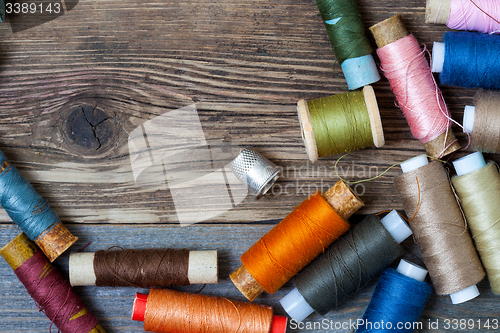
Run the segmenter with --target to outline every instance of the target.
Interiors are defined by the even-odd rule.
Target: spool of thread
[[[231,280],[241,293],[248,299],[252,301],[264,291],[273,294],[317,256],[329,245],[349,229],[349,225],[346,220],[357,210],[364,205],[361,200],[343,181],[339,181],[321,196],[318,192],[312,195],[298,206],[286,217],[241,256],[242,265],[230,275]]]
[[[492,289],[495,294],[500,294],[500,222],[500,175],[497,164],[493,162],[486,164],[482,154],[478,151],[453,162],[458,176],[452,178],[452,183],[460,199],[461,205],[472,233],[473,238],[475,245],[487,274]]]
[[[311,101],[299,100],[297,106],[302,135],[308,157],[312,162],[316,162],[318,158],[342,153],[346,153],[373,145],[381,148],[385,143],[382,125],[375,93],[371,86],[365,86],[362,91],[347,93],[320,98]]]
[[[435,161],[429,164],[426,155],[420,155],[401,164],[403,172],[395,178],[395,185],[402,199],[406,214],[413,217],[409,223],[422,254],[434,287],[438,295],[450,295],[453,304],[465,302],[480,295],[476,284],[484,278],[485,273],[474,247],[460,208],[448,178],[448,175],[441,162]]]
[[[356,333],[369,332],[385,332],[389,331],[393,332],[410,333],[414,332],[414,323],[418,321],[426,302],[432,291],[432,287],[424,281],[428,271],[404,260],[401,260],[396,270],[389,268],[383,272],[375,289],[370,302],[363,316],[362,321],[357,327]]]
[[[342,68],[349,90],[353,90],[370,84],[380,80],[380,76],[376,65],[372,55],[372,49],[369,41],[366,35],[361,16],[354,0],[316,0],[320,15],[325,25],[331,45],[336,57]]]
[[[106,333],[100,325],[95,317],[85,306],[78,296],[71,287],[68,281],[52,266],[48,260],[33,242],[29,240],[26,234],[22,233],[0,249],[0,253],[14,271],[16,275],[23,284],[33,299],[37,306],[57,327],[63,333]]]
[[[47,257],[52,262],[74,243],[77,239],[64,226],[55,212],[49,207],[48,202],[37,193],[33,187],[6,158],[3,152],[0,151],[0,165],[2,165],[0,172],[0,204],[6,211],[10,217],[22,230],[29,238],[34,241]]]
[[[490,35],[474,32],[446,32],[443,36],[443,43],[435,42],[433,47],[432,56],[432,71],[439,74],[441,84],[470,88],[500,89],[500,35]]]
[[[403,254],[404,249],[398,244],[411,235],[411,231],[395,210],[380,219],[374,215],[369,215],[353,229],[331,245],[328,249],[292,280],[296,288],[279,301],[290,317],[299,323],[315,311],[321,315],[325,315],[329,311],[336,308],[344,301],[362,287],[396,259]]]
[[[69,261],[69,269],[70,285],[75,286],[121,286],[126,287],[130,286],[139,287],[162,287],[183,286],[193,284],[209,284],[218,283],[217,251],[190,251],[186,249],[146,249],[144,250],[103,250],[93,253],[79,252],[70,254]]]
[[[245,148],[240,153],[230,164],[230,168],[242,184],[246,185],[249,190],[255,195],[255,199],[259,199],[261,197],[271,188],[281,175],[281,169],[257,151],[249,148]]]
[[[411,129],[413,136],[421,142],[430,156],[439,158],[460,149],[460,145],[456,142],[456,138],[451,129],[451,116],[444,100],[442,94],[435,81],[424,53],[415,37],[409,34],[404,25],[400,15],[396,15],[369,28],[373,35],[379,48],[377,53],[381,61],[382,69],[389,82],[401,109]]]
[[[466,106],[464,110],[463,123],[464,132],[467,132],[471,134],[471,143],[476,150],[488,153],[500,153],[500,92],[494,91],[489,91],[480,89],[476,94],[474,98],[474,106]]]
[[[426,0],[426,12],[425,19],[426,23],[445,24],[450,28],[456,30],[462,30],[477,31],[485,33],[500,33],[500,0]]]
[[[144,322],[144,330],[149,332],[168,333],[174,332],[181,333],[235,332],[242,333],[285,333],[287,325],[287,318],[282,316],[274,315],[271,307],[262,305],[230,300],[226,298],[194,294],[165,289],[151,289],[149,295],[137,293],[134,302],[132,316],[133,320]]]

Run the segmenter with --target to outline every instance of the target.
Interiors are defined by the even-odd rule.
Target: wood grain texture
[[[64,221],[102,223],[177,222],[172,196],[159,175],[156,185],[144,186],[134,182],[127,142],[133,130],[165,113],[195,103],[206,140],[214,146],[254,147],[288,171],[280,180],[276,193],[285,188],[287,195],[268,195],[256,203],[250,196],[230,211],[209,221],[242,222],[281,218],[318,186],[332,184],[338,179],[332,168],[338,156],[322,159],[314,165],[307,161],[296,113],[296,101],[301,98],[310,99],[347,91],[340,68],[336,62],[314,1],[247,1],[235,3],[227,0],[218,0],[209,4],[198,2],[182,2],[82,1],[66,14],[52,21],[24,31],[11,33],[7,23],[0,26],[3,36],[0,59],[0,146],[11,160],[47,199]],[[371,148],[353,153],[340,164],[342,176],[351,181],[373,175],[393,164],[424,151],[419,142],[414,140],[389,88],[387,80],[374,84],[379,103],[387,144],[381,149]],[[359,3],[366,27],[400,12],[408,30],[429,47],[434,40],[439,40],[447,27],[424,24],[424,1],[377,2],[364,0]],[[77,107],[95,107],[107,117],[105,134],[109,136],[102,145],[87,142],[91,149],[76,144],[67,130]],[[357,187],[366,204],[360,214],[402,207],[392,184],[397,168],[377,180]],[[444,93],[455,119],[460,120],[464,104],[471,103],[474,91],[460,88],[445,88]]]
[[[219,250],[221,254],[221,285],[206,286],[203,292],[238,299],[244,299],[229,282],[228,274],[240,265],[238,257],[274,224],[317,189],[326,190],[338,180],[333,167],[338,156],[321,159],[315,165],[308,162],[301,137],[295,102],[348,91],[340,67],[336,62],[315,3],[310,0],[178,1],[82,0],[64,15],[36,27],[13,33],[7,21],[0,26],[0,148],[80,239],[73,250],[92,240],[90,251],[117,245],[128,247],[169,246]],[[256,202],[251,195],[231,209],[206,220],[206,224],[180,228],[171,188],[173,175],[185,178],[187,172],[205,174],[226,165],[241,147],[253,146],[285,171],[271,192]],[[347,155],[339,165],[339,175],[350,181],[373,177],[391,165],[424,152],[423,146],[413,138],[386,79],[374,84],[387,144],[379,150],[373,147]],[[210,147],[210,158],[200,157],[194,149],[189,157],[179,154],[169,157],[169,163],[156,162],[135,182],[128,141],[146,133],[144,154],[152,158],[164,150],[175,149],[161,134],[168,125],[160,116],[189,105],[194,105],[207,143]],[[0,304],[0,330],[6,332],[38,332],[49,325],[44,316],[37,311],[6,263],[0,263],[0,280],[3,300]],[[425,24],[425,0],[382,1],[358,0],[366,28],[400,12],[409,31],[428,48],[448,29],[444,26]],[[129,320],[133,289],[84,287],[77,290],[101,320],[107,332],[142,332],[142,325]],[[452,306],[447,298],[432,296],[423,318],[499,318],[498,303],[485,282],[481,282],[481,297],[464,305]],[[378,179],[355,186],[365,205],[358,215],[403,207],[392,180],[400,171],[397,166]],[[451,87],[441,87],[454,119],[461,121],[464,106],[471,103],[475,90]],[[344,320],[361,317],[376,280],[328,319]],[[0,245],[4,245],[18,234],[3,209],[0,213]],[[288,285],[275,295],[258,298],[260,302],[273,305],[278,313],[283,313],[277,302],[292,286]],[[194,209],[202,203],[193,186],[187,196]],[[216,210],[216,202],[208,200],[203,210]],[[465,144],[466,137],[456,128],[460,143]],[[54,263],[65,269],[67,262],[62,258]],[[500,161],[497,155],[487,155],[489,159]],[[366,30],[374,49],[376,44]]]
[[[273,225],[216,225],[197,225],[186,227],[159,225],[128,226],[124,225],[91,226],[85,225],[70,225],[69,230],[80,237],[71,250],[76,251],[91,241],[93,242],[83,250],[93,252],[116,245],[126,248],[146,248],[157,247],[188,248],[194,250],[202,250],[217,249],[219,257],[219,285],[205,285],[201,293],[211,295],[222,296],[232,299],[244,301],[244,297],[230,281],[229,274],[240,265],[239,256],[245,251],[265,233],[271,229]],[[142,323],[131,321],[130,316],[135,292],[147,293],[148,289],[118,287],[114,288],[94,287],[75,287],[77,292],[89,308],[99,319],[107,333],[123,333],[142,332]],[[40,332],[50,324],[42,313],[38,312],[31,299],[6,263],[2,262],[0,266],[0,282],[1,298],[7,301],[0,303],[0,330],[4,332]],[[480,297],[467,303],[452,306],[449,297],[438,296],[433,292],[421,319],[424,324],[439,319],[443,329],[444,319],[469,318],[485,320],[500,317],[497,298],[492,294],[487,281],[483,281],[478,286],[481,293]],[[329,313],[323,317],[313,313],[307,321],[318,322],[324,318],[338,322],[347,322],[361,317],[370,299],[378,277],[348,300],[338,309]],[[285,315],[278,301],[294,287],[290,282],[273,295],[263,293],[255,302],[273,306],[275,313]],[[419,252],[411,239],[402,243],[408,251],[405,257],[418,263],[420,258]],[[1,226],[0,231],[0,240],[2,244],[15,237],[19,230],[10,226]],[[69,254],[65,254],[54,263],[67,276]],[[176,289],[194,292],[201,288],[197,284]],[[316,332],[347,332],[348,330],[312,330]],[[291,329],[290,324],[288,332],[310,332],[311,330]]]

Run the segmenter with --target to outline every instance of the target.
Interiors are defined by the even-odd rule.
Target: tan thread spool
[[[311,162],[316,162],[319,157],[317,146],[308,106],[306,100],[302,99],[297,102],[297,109],[302,136],[308,157]],[[381,147],[385,144],[385,140],[378,105],[374,91],[371,86],[364,86],[363,91],[369,116],[372,133],[373,141],[377,148]]]
[[[401,15],[398,14],[376,24],[369,28],[372,33],[379,48],[394,42],[409,35],[409,34],[402,20]],[[424,144],[425,149],[428,155],[437,158],[439,158],[444,147],[448,147],[441,156],[444,156],[449,154],[461,148],[460,147],[453,132],[451,129],[443,133],[436,138]]]
[[[347,220],[356,211],[361,208],[364,204],[358,196],[343,181],[340,180],[327,191],[322,195],[328,203],[338,214],[342,219]],[[243,264],[230,274],[230,278],[239,291],[249,300],[252,301],[262,293],[265,291],[264,289],[250,273]]]
[[[484,278],[485,273],[471,239],[459,205],[453,191],[446,172],[441,162],[435,161],[398,175],[394,181],[397,189],[402,199],[407,216],[412,218],[409,223],[421,250],[434,287],[438,295],[451,295],[454,303],[455,294],[461,297],[458,293],[475,285]]]
[[[489,153],[500,153],[500,92],[496,91],[479,89],[474,98],[474,105],[473,109],[474,115],[471,122],[466,115],[472,112],[469,105],[464,111],[464,128],[471,132],[471,143],[476,150]]]

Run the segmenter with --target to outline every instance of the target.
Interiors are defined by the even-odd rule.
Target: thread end
[[[473,285],[454,293],[450,294],[450,297],[453,304],[458,304],[463,303],[475,298],[475,297],[479,296],[480,293],[476,285]]]
[[[270,333],[284,333],[286,332],[287,324],[287,317],[283,316],[275,315],[273,315],[271,324]]]
[[[136,293],[136,295],[134,301],[132,313],[132,320],[144,322],[145,318],[145,314],[147,305],[148,295],[140,293]]]
[[[254,301],[259,295],[265,291],[263,288],[248,271],[244,265],[241,265],[240,267],[230,274],[230,278],[233,283],[242,294],[250,301]]]
[[[402,259],[399,264],[397,268],[397,272],[408,277],[418,281],[423,282],[425,279],[428,272],[427,270],[417,265],[403,259]]]
[[[398,14],[393,16],[370,27],[369,29],[374,37],[378,48],[382,47],[398,40],[409,35],[409,34],[402,20],[402,16]]]
[[[434,24],[446,24],[448,20],[450,10],[451,0],[427,0],[426,3],[425,22],[429,24],[429,23]]]
[[[40,237],[35,240],[35,242],[45,255],[46,255],[50,262],[52,262],[56,259],[72,245],[79,239],[71,234],[67,228],[59,220],[49,231],[45,233]]]
[[[451,129],[448,129],[448,131],[444,132],[436,138],[424,144],[425,149],[427,154],[435,158],[440,158],[444,156],[448,155],[460,149],[461,147],[456,138],[455,135]],[[444,147],[447,147],[445,151],[443,153]]]
[[[351,216],[364,205],[363,201],[359,197],[346,183],[341,180],[339,180],[328,190],[322,195],[326,200],[339,215],[342,219],[347,220]]]
[[[293,290],[283,297],[280,301],[281,305],[285,311],[291,318],[297,322],[301,322],[311,314],[314,312],[314,309],[309,305],[305,299],[300,293],[296,287]]]

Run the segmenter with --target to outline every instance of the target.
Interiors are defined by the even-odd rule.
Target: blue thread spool
[[[427,270],[403,260],[401,260],[397,270],[390,268],[385,270],[381,276],[373,294],[372,298],[362,318],[363,323],[357,327],[357,333],[366,332],[393,332],[412,333],[419,318],[424,308],[426,302],[432,291],[432,287],[424,281],[427,274]]]
[[[433,47],[431,68],[433,72],[441,73],[439,76],[441,84],[471,88],[500,89],[500,35],[490,35],[474,32],[459,31],[461,32],[446,32],[443,36],[443,43],[435,42]]]
[[[30,239],[34,241],[52,262],[77,240],[62,224],[58,216],[49,206],[47,201],[37,193],[33,187],[19,172],[16,167],[10,164],[3,152],[0,151],[0,203],[10,217],[23,231]]]

